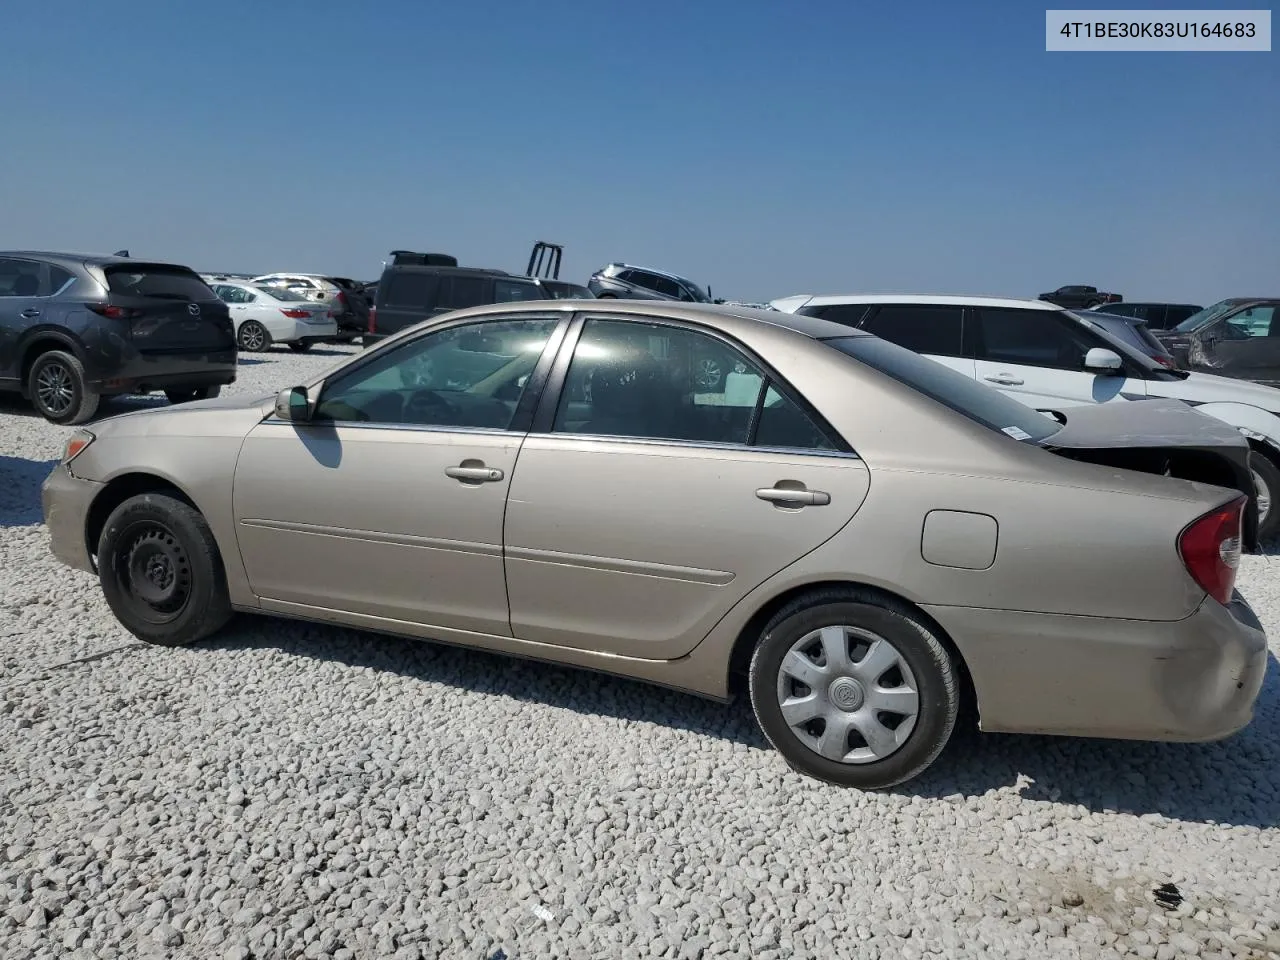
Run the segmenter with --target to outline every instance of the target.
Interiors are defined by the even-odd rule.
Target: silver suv
[[[671,273],[616,262],[610,263],[593,273],[588,283],[589,288],[597,298],[648,299],[708,303],[712,302],[709,289],[704,289],[691,281]]]

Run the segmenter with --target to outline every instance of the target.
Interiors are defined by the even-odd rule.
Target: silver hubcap
[[[41,403],[47,410],[55,415],[62,415],[70,408],[74,394],[70,371],[60,363],[51,363],[44,366],[37,375],[36,388]]]
[[[1269,488],[1260,474],[1255,471],[1251,471],[1256,490],[1256,500],[1259,525],[1265,522],[1270,511],[1271,499]]]
[[[244,348],[253,351],[261,349],[264,341],[263,332],[261,328],[255,323],[251,322],[241,329],[241,341]]]
[[[827,759],[843,763],[860,764],[882,760],[897,751],[907,741],[918,719],[919,698],[916,680],[902,655],[889,641],[866,629],[838,624],[813,631],[794,643],[783,659],[778,678],[777,695],[783,717],[794,734],[805,746]]]

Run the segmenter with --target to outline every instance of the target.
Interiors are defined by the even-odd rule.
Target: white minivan
[[[1280,390],[1237,379],[1169,369],[1065,309],[1040,300],[953,296],[879,294],[840,296],[793,296],[771,301],[772,309],[848,324],[896,343],[1001,390],[1038,409],[1050,410],[1072,405],[1160,398],[1180,399],[1240,430],[1251,443],[1260,539],[1280,533],[1280,509],[1271,510],[1272,495],[1280,492]]]

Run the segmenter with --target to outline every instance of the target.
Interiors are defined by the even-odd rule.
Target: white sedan
[[[209,283],[219,298],[227,303],[236,327],[237,342],[240,350],[248,352],[268,351],[275,342],[284,343],[297,352],[307,351],[314,343],[329,341],[337,336],[338,328],[332,305],[309,300],[304,296],[283,287],[268,287],[251,282],[215,281]]]

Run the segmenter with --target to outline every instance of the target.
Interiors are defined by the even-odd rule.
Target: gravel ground
[[[349,631],[242,616],[218,640],[182,651],[136,644],[112,619],[93,578],[58,566],[48,555],[37,493],[69,430],[44,423],[14,399],[0,402],[0,957],[372,957],[752,957],[1267,957],[1280,948],[1280,685],[1273,666],[1251,728],[1221,745],[1156,745],[964,734],[924,778],[884,795],[837,790],[792,774],[762,740],[745,703],[726,707],[635,683]],[[276,389],[336,359],[337,350],[246,358],[236,392]],[[1247,557],[1240,582],[1273,636],[1280,639],[1280,557]],[[1167,911],[1152,893],[1172,883],[1184,900]],[[163,401],[137,399],[109,404],[105,413]]]

